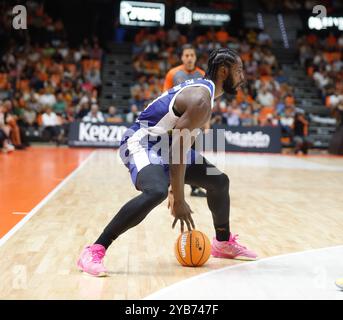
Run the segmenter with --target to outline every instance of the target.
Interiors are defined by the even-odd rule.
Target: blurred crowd
[[[166,73],[172,68],[180,64],[182,45],[189,43],[196,49],[197,59],[197,64],[201,69],[206,70],[208,55],[213,49],[226,46],[238,51],[244,64],[245,75],[247,80],[247,85],[243,90],[239,91],[236,97],[226,96],[216,101],[211,120],[211,124],[227,124],[231,126],[276,126],[281,125],[285,137],[290,135],[293,127],[296,108],[292,87],[287,83],[287,79],[279,66],[276,58],[271,49],[272,42],[270,36],[262,30],[242,30],[239,35],[233,36],[223,27],[217,28],[209,28],[205,33],[198,33],[190,27],[187,33],[183,33],[175,26],[168,30],[161,28],[157,30],[141,29],[134,38],[133,59],[136,80],[131,88],[131,105],[139,110],[143,110],[147,103],[159,95],[162,91]]]
[[[325,37],[320,38],[314,34],[303,35],[298,41],[299,55],[300,62],[303,67],[306,68],[307,74],[313,79],[321,93],[323,102],[331,111],[334,115],[336,109],[343,109],[343,36],[342,32],[339,36],[331,33]]]
[[[6,48],[2,47],[3,51],[0,60],[0,147],[5,152],[15,149],[25,149],[29,144],[25,135],[26,128],[31,127],[37,128],[45,140],[55,142],[59,144],[65,140],[70,122],[87,116],[91,117],[98,108],[98,97],[101,87],[101,64],[103,53],[96,37],[90,40],[85,39],[80,46],[73,48],[69,45],[65,37],[64,27],[62,21],[53,21],[44,11],[42,6],[32,2],[30,8],[29,32],[18,35],[6,42]],[[4,14],[1,18],[0,23],[1,35],[8,27],[9,20],[6,8],[2,7]]]
[[[43,5],[35,2],[28,2],[30,12],[28,24],[28,32],[17,31],[14,35],[10,25],[12,16],[4,3],[0,3],[0,8],[4,14],[0,17],[0,39],[4,45],[0,47],[1,54],[0,65],[0,147],[5,152],[15,149],[25,149],[29,144],[26,134],[28,128],[35,128],[45,141],[53,141],[58,145],[65,142],[68,132],[68,124],[76,120],[96,122],[134,122],[144,108],[155,98],[162,93],[166,74],[172,68],[181,64],[180,58],[183,44],[190,44],[195,48],[197,57],[197,66],[206,71],[208,55],[214,48],[229,47],[238,51],[243,62],[247,84],[235,97],[225,95],[220,99],[216,100],[210,124],[226,124],[232,126],[281,126],[284,139],[292,137],[298,116],[293,90],[271,50],[272,42],[271,38],[265,31],[252,29],[239,31],[231,35],[225,27],[220,27],[196,30],[192,27],[180,28],[176,25],[169,29],[163,27],[156,29],[144,28],[136,29],[133,44],[133,65],[135,73],[131,89],[131,97],[127,110],[118,110],[114,105],[104,112],[99,105],[98,97],[101,92],[101,67],[103,52],[96,37],[85,39],[79,46],[70,46],[62,21],[48,16],[44,10]],[[314,35],[305,36],[299,39],[299,55],[301,64],[316,82],[321,91],[325,105],[332,109],[343,103],[342,58],[343,36],[336,37],[331,33],[326,39],[319,39]],[[295,1],[282,1],[282,5],[295,5]]]

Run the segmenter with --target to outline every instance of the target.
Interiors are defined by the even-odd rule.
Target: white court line
[[[286,254],[278,255],[261,259],[254,261],[243,262],[238,264],[229,266],[206,272],[200,274],[177,282],[167,287],[161,289],[147,296],[142,300],[152,300],[159,299],[159,295],[164,295],[171,291],[172,292],[174,288],[178,287],[181,284],[190,283],[204,277],[218,273],[222,272],[225,270],[229,270],[239,268],[243,266],[247,266],[258,264],[267,261],[277,259],[281,257],[291,256],[298,255],[311,252],[319,251],[327,249],[343,248],[343,245],[336,246],[326,247],[301,251],[299,252],[294,252]]]
[[[12,214],[17,215],[26,215],[29,213],[27,212],[12,212]]]
[[[20,221],[9,231],[0,239],[0,247],[4,244],[33,216],[63,187],[84,167],[86,163],[88,163],[91,158],[95,155],[96,151],[92,151],[92,153],[73,171],[64,179],[41,201]]]

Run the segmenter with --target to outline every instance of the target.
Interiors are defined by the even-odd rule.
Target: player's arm
[[[170,179],[173,192],[174,203],[172,209],[172,213],[175,217],[173,228],[180,218],[181,224],[181,230],[183,233],[184,222],[186,222],[188,229],[194,228],[194,224],[190,215],[192,211],[184,199],[184,182],[186,166],[187,153],[191,146],[193,141],[191,133],[194,129],[198,129],[205,125],[211,114],[211,100],[207,89],[200,87],[186,89],[176,97],[175,107],[182,115],[178,120],[175,127],[174,127],[172,144],[170,150]],[[177,163],[173,164],[173,159],[175,155],[179,155],[175,158],[181,160]]]
[[[170,152],[170,156],[179,155],[177,158],[185,160],[186,159],[186,155],[190,148],[194,139],[189,138],[194,138],[190,133],[195,129],[200,129],[207,123],[211,115],[211,102],[208,90],[202,87],[196,87],[194,88],[189,88],[183,91],[177,98],[175,104],[176,109],[183,115],[178,120],[174,128],[173,140]],[[184,195],[183,191],[184,187],[184,176],[186,165],[185,161],[180,161],[181,163],[174,164],[171,158],[170,172],[171,174],[171,180],[174,196],[174,201],[180,201],[184,200]]]
[[[307,136],[308,136],[308,127],[309,123],[304,116],[301,116],[300,120],[304,125],[304,135]]]

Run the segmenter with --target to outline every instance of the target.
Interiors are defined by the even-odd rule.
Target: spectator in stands
[[[38,103],[42,106],[40,107],[46,106],[44,107],[49,106],[51,107],[55,105],[57,101],[56,100],[55,94],[52,92],[54,91],[52,87],[47,87],[40,96],[38,100]]]
[[[330,78],[328,76],[327,72],[321,69],[314,72],[313,77],[313,78],[320,89],[324,89],[329,83],[330,82]]]
[[[13,109],[13,105],[11,101],[7,100],[3,103],[2,107],[2,111],[0,111],[1,115],[1,121],[3,124],[3,130],[5,130],[6,135],[9,137],[11,142],[15,148],[16,149],[21,150],[25,149],[25,147],[22,143],[21,131],[17,121],[18,120],[18,116],[14,113]]]
[[[91,107],[90,112],[84,117],[83,117],[82,121],[85,122],[94,122],[92,123],[100,122],[104,122],[105,120],[103,115],[101,111],[99,111],[99,108],[97,104],[92,104]]]
[[[99,70],[94,67],[90,69],[86,75],[86,80],[90,82],[93,86],[93,87],[98,88],[101,86],[100,70]]]
[[[247,34],[246,36],[248,43],[252,44],[256,44],[257,40],[257,33],[254,31],[256,30],[250,29]]]
[[[278,68],[277,67],[277,63],[275,55],[272,54],[271,50],[267,49],[265,49],[263,53],[262,63],[263,62],[267,64],[274,69]]]
[[[29,108],[26,104],[23,108],[23,112],[22,117],[24,124],[25,127],[30,127],[37,126],[37,112],[33,109]]]
[[[293,108],[287,108],[284,106],[281,110],[278,106],[277,109],[278,109],[277,113],[279,116],[279,121],[283,140],[287,145],[290,144],[293,137],[294,118],[295,114],[295,109]]]
[[[9,143],[9,138],[3,129],[2,130],[0,125],[0,149],[3,153],[7,153],[11,152],[15,150],[15,147]]]
[[[266,86],[263,86],[260,92],[258,93],[257,100],[263,107],[273,107],[274,105],[274,95],[268,90],[267,90]]]
[[[135,104],[141,110],[143,110],[147,102],[145,98],[144,97],[144,92],[142,87],[138,86],[139,87],[134,88],[131,90],[132,94],[132,98],[129,101],[130,105]]]
[[[89,53],[91,59],[97,61],[101,61],[103,53],[103,50],[100,48],[99,43],[97,38],[94,38],[93,41],[93,46],[94,47],[90,46]],[[97,70],[98,70],[99,65],[97,64],[92,67]]]
[[[249,106],[242,110],[240,117],[240,121],[242,126],[251,126],[255,125],[253,116],[251,110],[252,108],[249,104]]]
[[[9,132],[10,128],[6,125],[5,117],[6,109],[2,102],[0,100],[0,128],[3,130],[5,130],[5,132]]]
[[[298,154],[302,150],[303,154],[307,154],[308,152],[309,147],[311,146],[311,142],[308,138],[308,127],[309,123],[306,119],[303,112],[297,112],[295,115],[293,129],[293,133],[294,135],[293,140],[295,144],[294,154]]]
[[[299,57],[301,66],[303,67],[307,66],[308,62],[312,57],[313,59],[313,51],[311,47],[307,44],[302,42],[300,38],[299,45]]]
[[[287,83],[288,82],[288,78],[284,75],[284,73],[282,69],[278,69],[278,71],[276,73],[275,79],[280,85],[284,83]]]
[[[137,106],[134,104],[132,105],[131,106],[130,111],[126,116],[126,122],[131,123],[135,122],[138,117],[140,113]]]
[[[68,106],[68,108],[67,108],[65,113],[64,118],[67,123],[70,123],[76,120],[76,116],[74,107],[72,106]]]
[[[260,125],[265,126],[271,126],[275,127],[279,125],[279,122],[277,118],[274,113],[268,113],[266,116],[265,120],[264,118]]]
[[[211,127],[214,124],[221,124],[223,123],[223,119],[222,112],[220,108],[220,104],[221,102],[218,98],[215,102],[214,106],[212,110],[212,113],[210,123]],[[225,102],[224,103],[225,105]]]
[[[241,109],[239,107],[236,99],[233,99],[227,110],[227,113],[223,116],[226,118],[226,122],[228,126],[239,126],[240,124]]]
[[[56,143],[56,145],[58,145],[62,142],[63,138],[63,134],[61,126],[61,119],[52,111],[52,107],[50,106],[46,106],[45,109],[45,113],[43,113],[42,118],[43,137],[48,141],[52,141]]]
[[[41,107],[37,100],[37,94],[32,90],[30,93],[29,100],[28,98],[27,105],[27,109],[31,111],[33,111],[37,113],[41,111]]]
[[[123,121],[123,117],[120,113],[119,115],[117,108],[114,106],[110,106],[108,110],[108,112],[105,117],[106,122],[115,123],[122,123]]]
[[[55,102],[53,105],[53,110],[56,114],[63,115],[65,113],[66,107],[66,103],[63,97],[63,94],[61,93],[60,92],[57,96],[56,104]]]
[[[13,145],[10,142],[9,134],[10,130],[9,126],[6,125],[5,120],[5,109],[3,105],[1,104],[1,100],[0,103],[0,148],[3,153],[5,153],[13,151],[15,149]]]
[[[178,30],[177,25],[175,25],[168,31],[167,36],[168,42],[170,46],[177,46],[177,43],[180,35],[180,31]]]
[[[86,116],[87,116],[90,111],[90,105],[87,99],[86,101],[80,102],[80,104],[78,108],[77,108],[78,110],[76,115],[76,119],[81,120]]]
[[[60,117],[62,125],[61,123],[61,125],[63,132],[63,141],[67,138],[69,134],[70,124],[76,120],[76,116],[75,109],[72,105],[68,106],[64,114]]]
[[[257,39],[258,44],[263,46],[264,45],[271,46],[272,41],[271,38],[268,33],[267,33],[263,30],[258,34]]]
[[[158,58],[159,49],[156,42],[156,36],[152,34],[151,34],[146,38],[144,39],[142,43],[143,47],[143,51],[146,55],[148,60],[154,60]]]
[[[330,108],[334,108],[340,104],[343,103],[343,89],[341,93],[339,89],[337,89],[332,88],[328,90],[328,94],[326,98],[326,106]]]
[[[275,109],[277,114],[280,115],[284,112],[286,107],[284,102],[284,98],[282,98],[276,97],[275,100]]]
[[[230,38],[229,33],[224,29],[226,28],[222,27],[215,33],[215,40],[216,40],[223,46],[225,46],[229,40]]]
[[[325,38],[325,43],[328,49],[334,49],[337,45],[337,39],[333,33],[331,31],[330,33],[326,39]]]
[[[343,101],[340,101],[331,111],[331,113],[336,120],[337,127],[343,127]]]

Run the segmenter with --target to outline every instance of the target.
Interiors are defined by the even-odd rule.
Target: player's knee
[[[207,186],[205,186],[205,189],[208,191],[221,192],[228,192],[230,183],[229,179],[227,175],[223,173],[221,173],[221,174],[213,176],[209,180]]]
[[[228,176],[224,173],[223,173],[219,175],[218,174],[217,181],[217,187],[218,187],[223,190],[228,190],[230,185],[230,181]]]
[[[161,202],[165,200],[167,198],[168,194],[168,187],[166,186],[161,185],[157,185],[155,186],[151,190],[150,189],[148,193],[151,200],[155,202]]]

